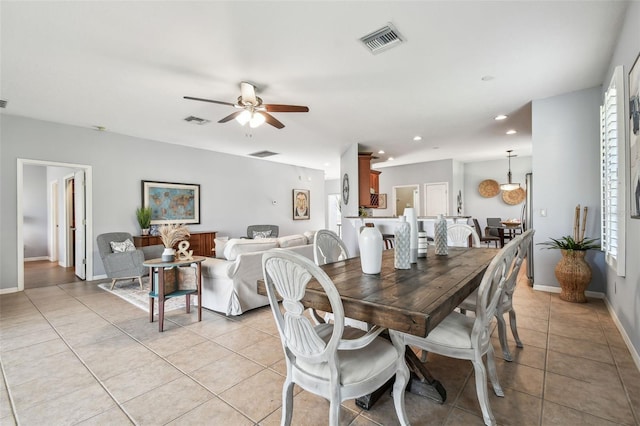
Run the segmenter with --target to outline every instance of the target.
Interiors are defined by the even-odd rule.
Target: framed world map
[[[142,206],[151,208],[151,225],[178,223],[183,224],[200,224],[200,184],[170,183],[166,182],[142,181]]]

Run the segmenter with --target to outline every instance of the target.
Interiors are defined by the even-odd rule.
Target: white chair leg
[[[509,312],[510,321],[510,325],[512,332],[513,335],[516,342],[516,346],[519,348],[523,348],[523,345],[519,337],[517,330],[516,317],[516,313],[514,309],[511,309]]]
[[[340,422],[340,415],[341,403],[339,395],[336,400],[336,395],[333,395],[330,402],[329,415],[329,426],[339,426]]]
[[[283,386],[283,391],[282,398],[283,402],[282,409],[281,426],[289,426],[291,425],[293,409],[293,395],[294,383],[287,378],[287,377]]]
[[[503,358],[510,363],[513,359],[509,350],[508,345],[506,333],[506,324],[504,318],[503,313],[497,313],[496,317],[498,325],[498,333],[501,347],[503,354]]]
[[[410,376],[410,374],[404,358],[404,353],[406,349],[406,346],[401,338],[397,337],[392,330],[390,334],[391,339],[398,352],[403,355],[399,357],[397,364],[395,381],[393,387],[393,393],[394,405],[398,419],[401,425],[405,426],[410,424],[406,413],[405,404],[405,392]]]
[[[476,361],[472,361],[474,368],[475,379],[477,396],[481,409],[485,425],[489,426],[493,426],[497,424],[490,407],[489,403],[487,387],[487,382],[486,371],[482,359]]]
[[[113,279],[111,283],[110,290],[113,290],[114,287],[116,282],[116,279]]]
[[[489,348],[486,355],[487,359],[487,367],[489,378],[492,384],[495,394],[500,397],[504,397],[504,393],[502,389],[498,379],[495,361],[495,357],[494,353],[493,346],[489,345]]]
[[[143,290],[143,287],[142,276],[138,276],[137,278],[139,282],[140,286],[140,289]]]

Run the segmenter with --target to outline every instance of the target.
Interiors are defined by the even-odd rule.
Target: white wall
[[[424,184],[436,182],[449,182],[449,210],[451,214],[456,211],[454,189],[456,195],[459,188],[455,185],[454,178],[455,162],[452,160],[439,160],[441,161],[426,162],[408,165],[379,168],[376,169],[382,172],[379,176],[380,187],[379,192],[387,194],[387,209],[373,209],[373,216],[393,216],[395,203],[392,197],[394,186],[413,185],[419,185],[420,191],[420,207],[419,214],[423,215],[425,195]]]
[[[90,165],[93,170],[93,236],[118,230],[138,235],[139,231],[134,211],[141,203],[141,180],[147,180],[201,184],[201,225],[190,225],[191,231],[218,231],[221,235],[244,236],[249,224],[278,224],[283,235],[324,227],[325,196],[323,171],[287,165],[264,160],[223,154],[105,132],[3,114],[0,118],[0,212],[2,219],[0,226],[0,290],[17,287],[17,233],[16,229],[17,169],[17,158]],[[292,221],[292,189],[309,189],[311,193],[311,220]],[[95,275],[103,274],[103,267],[94,241],[88,244],[88,255],[93,257]]]
[[[341,211],[342,217],[342,238],[351,256],[355,256],[359,255],[357,235],[357,230],[352,221],[344,218],[358,216],[359,193],[358,188],[358,144],[354,143],[347,148],[341,157],[340,164],[340,192],[342,195],[342,183],[344,175],[347,174],[349,178],[349,184],[350,188],[348,201],[347,205],[343,203]]]
[[[23,219],[24,259],[48,257],[47,199],[47,192],[46,169],[42,167],[32,166],[25,166],[23,174],[23,186],[28,196],[23,197]]]
[[[535,243],[572,234],[575,209],[576,205],[587,206],[589,210],[585,237],[600,238],[600,182],[599,107],[601,100],[601,88],[597,87],[540,100],[534,100],[532,107],[532,124],[533,146],[532,166],[534,181],[533,201],[534,213]],[[539,247],[535,250],[534,275],[534,286],[560,287],[554,275],[554,269],[561,256],[558,250],[547,250]],[[601,251],[591,250],[587,254],[587,260],[592,266],[593,278],[587,290],[605,292],[604,260]],[[546,209],[547,217],[541,216],[541,209]]]
[[[638,356],[640,352],[640,261],[640,219],[631,219],[627,208],[625,216],[626,238],[626,275],[622,277],[617,276],[616,271],[608,267],[606,268],[607,282],[606,295],[616,320],[623,328],[627,338],[636,350],[636,363],[640,369],[640,360]],[[640,51],[640,37],[638,37],[638,29],[640,25],[640,2],[635,1],[630,4],[626,14],[626,19],[608,71],[603,82],[603,90],[609,85],[615,66],[624,65],[625,81],[629,71]],[[627,189],[629,186],[629,176],[626,176]]]
[[[520,218],[523,204],[513,206],[504,202],[500,193],[494,197],[488,198],[481,196],[478,189],[481,182],[487,179],[492,179],[500,183],[507,182],[508,162],[505,154],[505,159],[470,163],[465,163],[464,170],[463,209],[465,215],[469,215],[477,219],[483,231],[486,224],[486,217],[515,218]],[[511,158],[512,181],[520,183],[522,188],[525,188],[525,174],[531,172],[532,158],[529,156]]]

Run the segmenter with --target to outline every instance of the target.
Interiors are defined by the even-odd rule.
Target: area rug
[[[126,281],[128,280],[117,281],[112,291],[110,289],[111,283],[110,281],[97,285],[102,289],[115,295],[143,310],[148,312],[149,308],[149,300],[150,282],[149,277],[143,277],[143,289],[141,290],[137,279]],[[165,301],[165,312],[180,309],[185,309],[185,304],[186,298],[183,296],[167,299]],[[198,302],[198,295],[191,295],[191,301],[192,307],[197,306]],[[158,302],[156,298],[154,301],[154,312],[158,312]]]

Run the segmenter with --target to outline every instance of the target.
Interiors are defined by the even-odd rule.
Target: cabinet
[[[379,181],[379,176],[381,172],[376,170],[371,170],[371,159],[373,158],[372,153],[358,153],[358,172],[359,206],[371,208],[378,208]]]
[[[193,255],[198,256],[215,257],[215,244],[214,240],[216,236],[216,231],[212,232],[192,232],[189,241],[190,245],[189,250],[193,250]],[[161,238],[158,236],[133,236],[135,247],[141,247],[153,245],[162,244]]]

